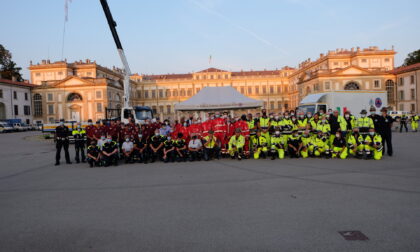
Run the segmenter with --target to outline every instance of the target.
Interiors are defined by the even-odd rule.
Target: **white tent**
[[[188,99],[175,105],[175,110],[180,111],[192,111],[215,110],[225,110],[244,109],[248,109],[259,108],[263,106],[263,101],[253,99],[243,95],[231,86],[225,87],[206,87],[201,90],[195,95]]]

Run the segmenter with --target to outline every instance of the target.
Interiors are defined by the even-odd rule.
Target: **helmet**
[[[364,108],[360,113],[361,114],[367,114],[367,112]]]

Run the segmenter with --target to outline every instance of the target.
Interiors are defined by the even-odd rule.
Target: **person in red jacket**
[[[201,123],[197,123],[199,122],[195,119],[193,119],[192,124],[188,127],[189,133],[190,138],[195,135],[198,137],[196,138],[201,138],[202,130],[203,132],[202,128]]]
[[[93,124],[91,119],[88,120],[88,125],[85,129],[87,137],[87,146],[89,146],[93,140],[94,140],[98,141],[95,138],[96,133],[97,129]]]
[[[226,143],[226,139],[227,127],[225,119],[220,117],[220,113],[216,111],[216,115],[214,120],[213,121],[213,125],[214,135],[218,140],[221,144],[221,150],[222,154],[225,154],[227,152]]]
[[[118,126],[117,126],[115,121],[113,120],[112,120],[110,125],[107,129],[107,135],[110,135],[111,136],[113,141],[118,142],[119,133],[118,130]]]
[[[235,124],[235,128],[239,128],[241,129],[241,133],[245,138],[244,154],[248,157],[250,153],[249,149],[250,133],[249,127],[247,122],[247,118],[246,115],[242,115],[240,119]]]
[[[206,137],[207,136],[209,131],[212,130],[213,130],[213,120],[209,118],[209,119],[201,123],[203,131],[202,133],[202,137]]]

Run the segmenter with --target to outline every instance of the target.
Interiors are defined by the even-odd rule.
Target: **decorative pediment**
[[[361,68],[357,66],[349,66],[349,67],[339,70],[335,72],[334,73],[334,74],[345,75],[358,75],[367,74],[371,74],[371,72],[365,69]]]
[[[80,86],[93,85],[94,83],[88,80],[80,78],[76,76],[70,76],[58,82],[53,85],[54,87],[58,87],[75,86]]]

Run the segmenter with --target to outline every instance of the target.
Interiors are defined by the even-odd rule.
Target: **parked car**
[[[14,131],[14,128],[7,123],[5,122],[0,122],[0,133],[3,133],[10,132]]]
[[[24,131],[25,129],[22,125],[21,123],[13,123],[13,127],[14,131]]]

